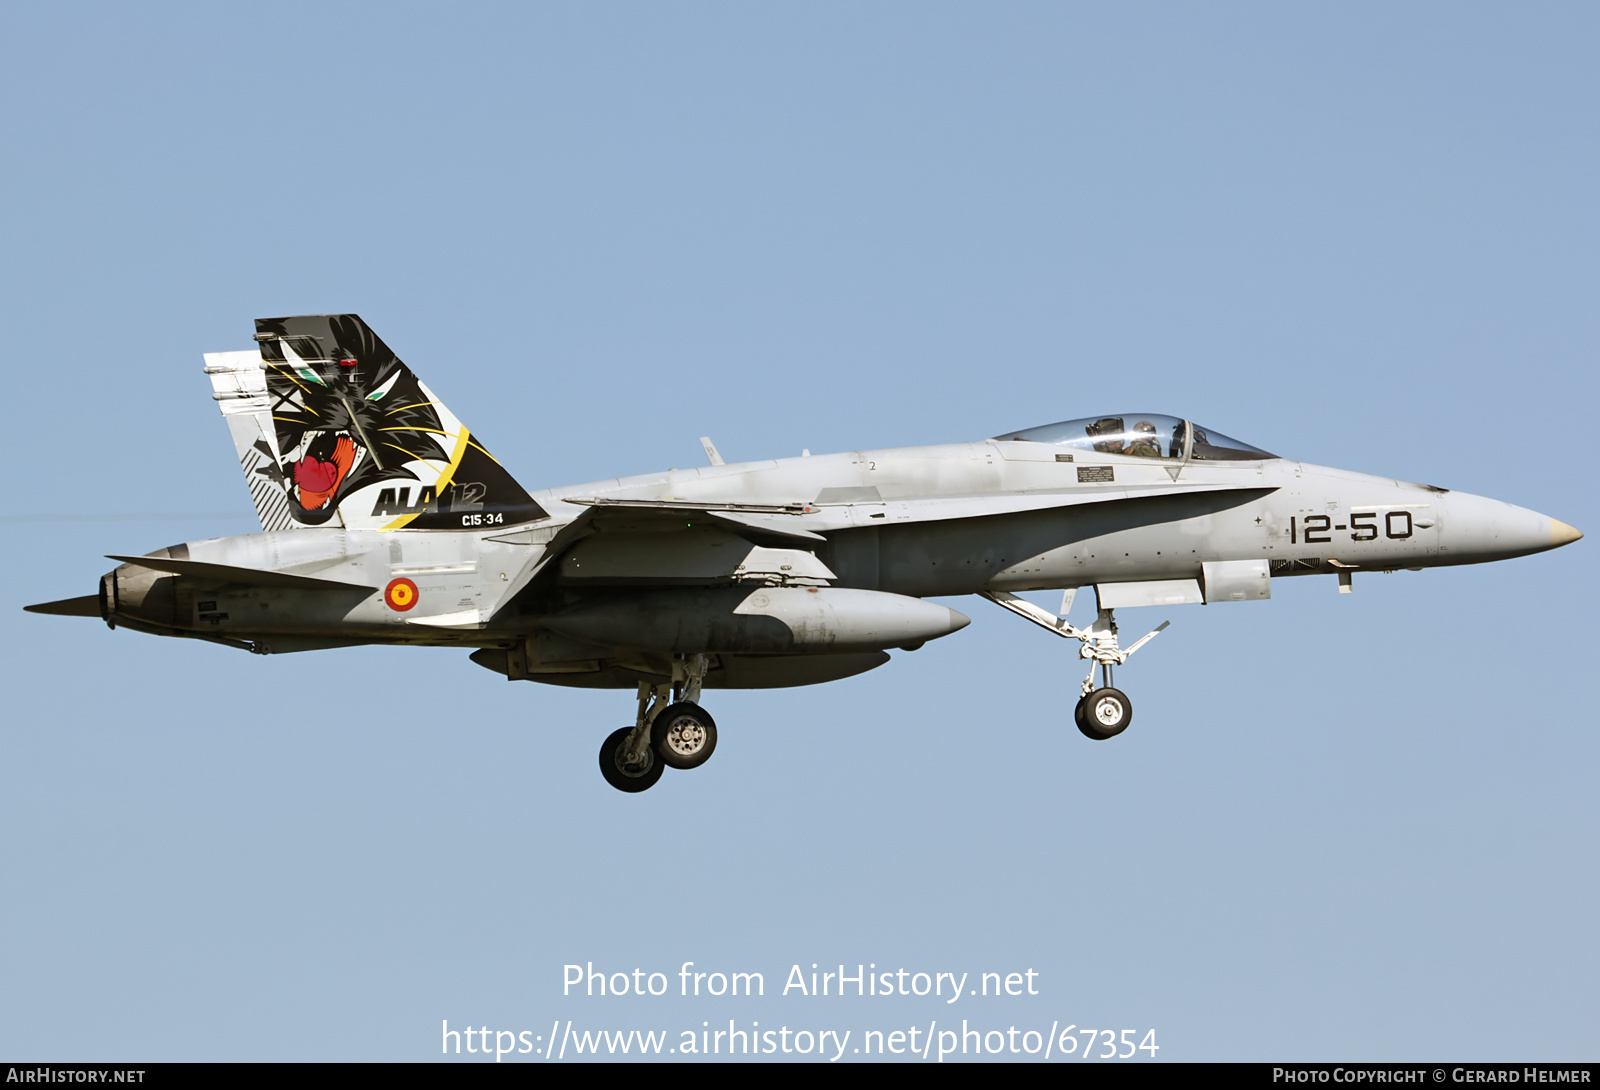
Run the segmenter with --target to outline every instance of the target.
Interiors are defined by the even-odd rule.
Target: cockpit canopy
[[[1158,414],[1128,414],[1095,418],[1085,418],[1045,425],[994,437],[997,441],[1021,441],[1047,443],[1104,453],[1169,460],[1236,461],[1271,459],[1278,456],[1185,420]]]

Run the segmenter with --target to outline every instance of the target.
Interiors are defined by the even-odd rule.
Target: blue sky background
[[[812,689],[716,694],[717,758],[638,797],[607,788],[594,767],[599,740],[631,718],[631,696],[505,683],[453,651],[359,649],[265,658],[20,612],[22,604],[91,592],[115,554],[256,528],[235,459],[200,369],[202,352],[246,347],[256,316],[358,311],[531,488],[700,463],[703,433],[731,460],[960,440],[1108,410],[1177,413],[1287,456],[1485,494],[1600,529],[1591,465],[1600,248],[1600,15],[1592,5],[954,4],[29,4],[2,10],[0,318],[13,472],[0,528],[4,722],[0,737],[0,1054],[17,1060],[431,1059],[442,1023],[521,1029],[741,1026],[893,1030],[914,1024],[1155,1029],[1160,1059],[1594,1059],[1600,1033],[1593,542],[1494,566],[1365,577],[1343,598],[1328,578],[1278,581],[1272,603],[1128,612],[1125,630],[1174,624],[1117,676],[1137,708],[1128,734],[1097,746],[1072,729],[1073,649],[979,600],[953,600],[975,623],[870,675]],[[792,963],[967,972],[1037,970],[1041,995],[1015,999],[806,999],[775,996]],[[765,972],[763,1000],[561,998],[563,963]]]

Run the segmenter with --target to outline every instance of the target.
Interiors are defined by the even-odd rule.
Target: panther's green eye
[[[384,383],[375,391],[367,396],[367,400],[372,401],[377,401],[387,395],[387,394],[398,380],[400,373],[396,372],[391,378]]]

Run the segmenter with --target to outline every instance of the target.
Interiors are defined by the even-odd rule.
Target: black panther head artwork
[[[328,520],[347,494],[385,479],[418,479],[405,463],[427,460],[446,463],[451,455],[437,441],[444,433],[435,405],[413,373],[363,324],[341,320],[348,316],[330,316],[328,336],[290,335],[263,342],[267,381],[284,482],[294,517],[302,523],[319,524]]]
[[[380,489],[371,510],[346,513],[357,518],[400,516],[417,529],[507,524],[548,517],[544,511],[421,383],[413,373],[356,314],[259,319],[256,323],[278,456],[277,465],[293,519],[302,525],[317,526],[332,520],[346,498],[370,485],[389,480],[423,482],[412,504],[410,488]]]

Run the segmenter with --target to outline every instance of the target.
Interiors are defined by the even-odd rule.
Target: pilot
[[[1161,454],[1157,430],[1151,421],[1139,421],[1134,426],[1131,433],[1133,437],[1127,444],[1123,452],[1125,455],[1160,458]]]

